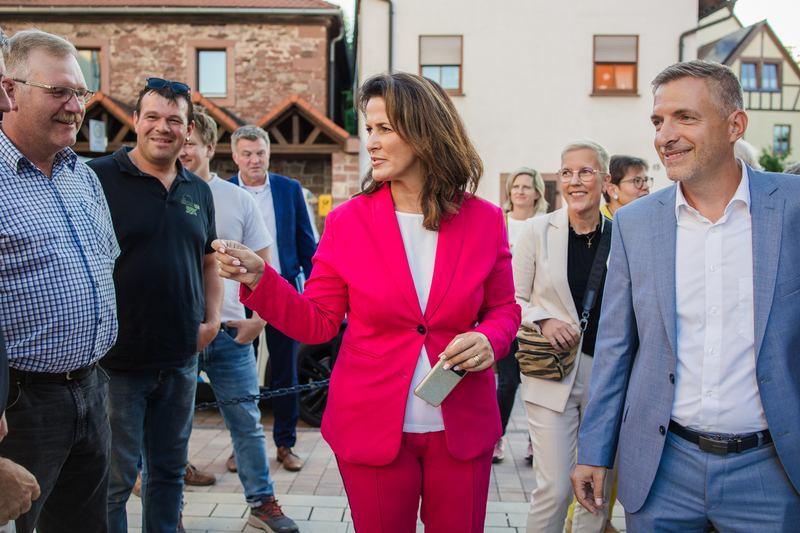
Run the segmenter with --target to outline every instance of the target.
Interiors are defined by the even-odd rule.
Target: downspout
[[[343,18],[339,17],[341,22],[339,35],[331,41],[330,46],[329,69],[329,118],[335,122],[335,115],[334,115],[336,79],[335,72],[335,45],[343,39],[345,35],[345,27]]]
[[[699,31],[728,20],[734,17],[733,10],[735,6],[736,0],[733,0],[732,4],[729,7],[729,15],[723,18],[704,25],[689,30],[681,34],[679,41],[679,62],[684,62],[684,56],[683,52],[684,48],[684,39],[689,36]]]
[[[388,36],[388,71],[391,73],[393,70],[393,7],[392,0],[382,0],[389,4],[389,10],[388,23],[389,27]]]

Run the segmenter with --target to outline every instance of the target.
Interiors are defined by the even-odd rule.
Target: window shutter
[[[420,39],[420,65],[461,65],[461,54],[462,36],[422,36]]]
[[[594,61],[598,63],[636,63],[637,59],[637,36],[595,36],[595,56]]]

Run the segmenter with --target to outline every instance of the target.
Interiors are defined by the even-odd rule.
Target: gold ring
[[[479,366],[481,363],[481,358],[477,355],[473,356],[474,361],[475,359],[476,365],[474,366]]]

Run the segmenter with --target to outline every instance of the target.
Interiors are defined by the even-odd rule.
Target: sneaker
[[[262,505],[251,509],[248,520],[248,524],[254,527],[273,533],[282,533],[299,532],[298,526],[289,518],[284,515],[274,495],[270,495],[268,500],[262,500]]]
[[[532,445],[530,441],[527,448],[527,450],[526,454],[524,458],[524,459],[527,463],[532,464],[533,460],[533,454]]]
[[[185,469],[184,483],[187,485],[198,486],[206,486],[214,484],[216,481],[215,475],[204,471],[200,471],[193,465],[187,462]]]
[[[504,446],[502,437],[496,444],[493,451],[492,463],[497,463],[501,462],[504,458]]]

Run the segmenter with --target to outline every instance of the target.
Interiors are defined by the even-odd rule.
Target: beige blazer
[[[575,331],[579,331],[579,314],[574,304],[568,283],[567,272],[569,218],[565,207],[554,212],[527,220],[517,244],[512,261],[516,300],[522,309],[522,325],[540,330],[536,322],[544,319],[555,318],[571,324]],[[573,371],[562,381],[557,381],[521,376],[521,393],[524,400],[558,412],[564,412],[581,361],[591,364],[591,358],[578,357]]]

